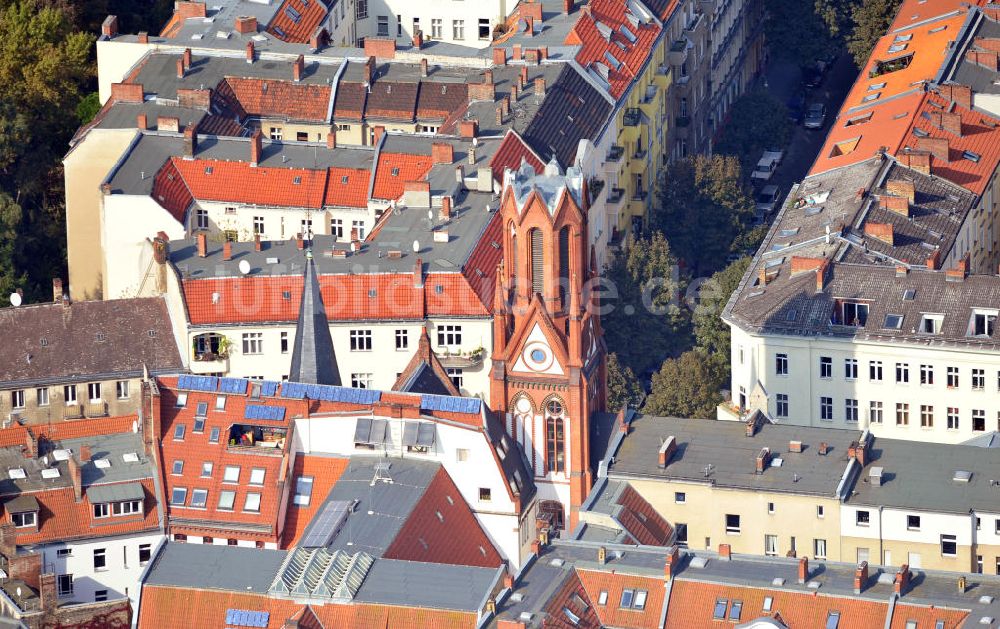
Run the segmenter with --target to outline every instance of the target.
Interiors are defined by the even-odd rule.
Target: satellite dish
[[[240,272],[244,275],[248,274],[251,270],[250,263],[245,259],[240,261],[238,267]]]
[[[418,253],[420,250],[420,244],[418,240],[414,240],[412,245],[414,253]]]
[[[472,140],[472,145],[473,147],[477,147],[479,143],[478,139],[477,137],[473,137]]]
[[[20,294],[15,292],[10,295],[9,300],[12,306],[17,307],[22,304],[22,298]]]
[[[20,598],[22,597],[22,591],[21,587],[17,587],[16,592],[16,593],[19,599]]]

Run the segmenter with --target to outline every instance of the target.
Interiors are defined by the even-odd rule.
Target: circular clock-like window
[[[517,401],[516,405],[516,409],[518,412],[523,414],[530,413],[532,409],[530,401],[526,398],[522,397]]]
[[[563,411],[563,407],[560,401],[556,400],[550,400],[546,406],[546,409],[549,415],[554,416],[560,416]]]
[[[544,350],[536,348],[532,350],[530,354],[531,358],[534,362],[540,363],[544,361],[546,356]]]
[[[528,368],[534,371],[544,371],[550,368],[553,362],[553,357],[551,351],[542,343],[536,341],[528,344],[525,348],[522,354],[524,360]]]

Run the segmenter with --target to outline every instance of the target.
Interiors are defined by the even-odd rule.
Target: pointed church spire
[[[328,385],[341,385],[340,377],[326,313],[310,248],[306,252],[306,261],[303,291],[295,336],[289,376],[289,381]]]

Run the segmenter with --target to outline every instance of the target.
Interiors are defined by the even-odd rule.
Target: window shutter
[[[539,229],[535,228],[530,231],[531,259],[532,281],[532,293],[544,293],[544,262],[543,239],[542,233]]]

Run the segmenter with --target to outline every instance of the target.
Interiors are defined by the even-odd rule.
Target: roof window
[[[911,40],[913,36],[911,32],[910,34],[902,35],[903,34],[898,35],[894,38],[894,42],[907,42]]]
[[[929,30],[928,33],[932,33],[931,34],[943,31],[947,29],[947,25],[943,25]]]
[[[867,321],[869,309],[869,305],[866,303],[851,301],[843,301],[839,305],[840,322],[834,320],[834,324],[858,327],[864,327]]]
[[[862,102],[872,102],[880,98],[881,92],[876,92],[871,94],[867,94],[862,100]]]
[[[888,50],[889,53],[895,53],[904,51],[907,47],[907,44],[903,43],[898,43],[900,44],[895,44],[891,46]]]
[[[718,620],[724,620],[726,615],[726,611],[728,606],[728,599],[717,599],[714,606],[713,615],[713,619]]]
[[[887,314],[885,318],[883,327],[887,329],[900,329],[903,319],[903,315],[895,314]]]
[[[931,334],[936,335],[941,334],[944,316],[940,314],[922,314],[919,331],[922,334]]]
[[[301,176],[296,176],[295,178],[294,176],[293,183],[295,185],[300,185],[302,181],[302,180]]]
[[[998,310],[974,309],[969,324],[967,336],[988,338],[993,336],[996,321],[998,314]]]
[[[397,167],[393,167],[391,171],[391,176],[398,176],[400,171],[401,170]]]
[[[918,127],[914,127],[913,132],[915,136],[919,137],[924,138],[929,136],[929,133],[925,130]]]
[[[825,629],[837,629],[839,624],[840,616],[840,611],[830,610],[828,614],[825,626]]]
[[[970,161],[974,163],[978,163],[982,157],[980,155],[974,152],[967,150],[963,151],[963,158]]]
[[[879,83],[875,83],[871,84],[868,88],[868,91],[876,91],[885,88],[886,84],[886,82],[881,82]]]
[[[888,60],[876,60],[875,64],[870,72],[869,78],[875,78],[882,75],[902,70],[908,67],[912,61],[913,53],[900,57]]]
[[[869,111],[861,115],[849,118],[846,122],[844,126],[852,126],[867,123],[872,117],[873,111]]]
[[[915,289],[905,289],[902,298],[905,301],[910,301],[914,300],[915,296]]]

